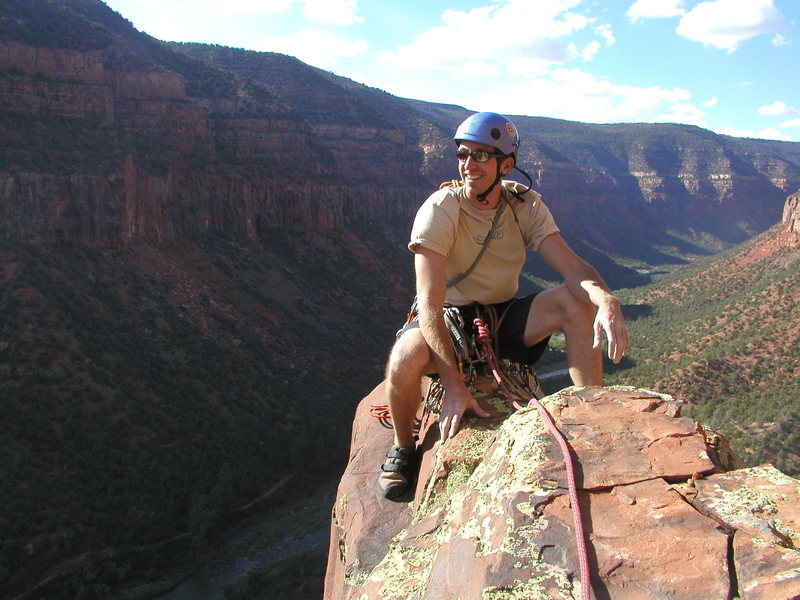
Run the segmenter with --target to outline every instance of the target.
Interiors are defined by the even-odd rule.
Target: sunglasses
[[[470,157],[475,161],[479,163],[487,162],[491,157],[503,157],[507,155],[497,152],[491,152],[479,149],[471,152],[464,148],[459,148],[456,152],[456,156],[459,161],[465,162]]]

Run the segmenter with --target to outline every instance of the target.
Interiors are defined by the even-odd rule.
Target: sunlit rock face
[[[459,434],[442,446],[434,417],[425,414],[420,433],[421,468],[413,495],[398,504],[384,500],[377,490],[378,468],[391,441],[391,429],[369,412],[384,403],[383,383],[361,402],[354,423],[350,462],[342,478],[333,514],[325,599],[508,598],[581,598],[578,553],[562,455],[535,408],[509,412],[507,400],[491,385],[484,384],[477,397],[498,414],[491,419],[468,419]],[[789,598],[800,589],[800,483],[769,466],[727,471],[738,464],[723,440],[691,419],[679,417],[680,403],[670,397],[645,390],[618,388],[569,388],[543,401],[574,453],[581,519],[585,531],[592,588],[596,598],[727,598]]]
[[[800,191],[788,197],[783,211],[782,222],[786,225],[789,232],[800,236]]]

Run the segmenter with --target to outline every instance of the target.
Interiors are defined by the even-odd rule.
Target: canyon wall
[[[412,168],[408,166],[405,179],[377,176],[366,160],[371,155],[387,157],[395,147],[407,152],[401,133],[365,127],[354,130],[329,124],[315,131],[278,97],[223,73],[213,73],[228,89],[221,92],[189,80],[197,75],[158,71],[117,71],[105,67],[103,50],[81,51],[35,47],[0,39],[0,109],[4,116],[0,129],[4,142],[0,148],[0,236],[6,239],[59,239],[116,245],[140,241],[159,243],[178,241],[209,230],[254,238],[275,231],[330,233],[354,222],[408,220],[412,208],[426,190],[417,175],[417,187],[406,185]]]
[[[334,232],[356,223],[379,223],[399,239],[404,238],[416,208],[440,181],[457,177],[451,135],[469,110],[399,98],[310,67],[289,56],[196,44],[166,44],[142,34],[98,0],[39,6],[34,19],[23,0],[12,0],[4,9],[7,18],[0,30],[0,237],[7,239],[67,239],[106,244],[177,241],[208,230],[257,237],[272,231]],[[716,249],[742,241],[778,222],[786,195],[800,187],[800,144],[730,138],[691,126],[663,124],[592,125],[543,118],[514,116],[523,140],[519,160],[548,204],[567,238],[603,252],[652,259],[661,248],[690,243]]]

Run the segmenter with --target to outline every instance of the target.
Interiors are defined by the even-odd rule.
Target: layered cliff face
[[[520,165],[532,174],[534,187],[541,191],[566,235],[607,252],[659,259],[655,246],[680,246],[686,238],[717,248],[741,241],[775,224],[786,192],[800,181],[800,155],[795,144],[728,138],[694,127],[678,125],[621,125],[599,126],[528,117],[514,117],[523,138]],[[357,97],[404,133],[405,139],[424,154],[419,167],[432,183],[456,176],[452,155],[452,132],[469,111],[462,108],[397,99],[379,91],[327,74],[327,78]],[[182,50],[238,73],[260,78],[263,83],[280,79],[280,95],[298,104],[305,86],[278,76],[285,57],[189,45]],[[319,100],[313,101],[305,115],[311,123],[331,117]],[[333,99],[341,95],[327,86]],[[345,107],[343,120],[351,120]]]
[[[676,237],[705,243],[713,239],[721,245],[740,242],[772,226],[778,219],[784,198],[800,180],[800,164],[765,150],[753,156],[741,157],[731,139],[692,127],[680,125],[628,125],[594,126],[567,123],[560,127],[540,119],[521,119],[521,131],[540,142],[527,159],[535,165],[537,183],[560,223],[575,223],[581,236],[597,246],[634,254],[637,244],[643,247],[676,244]],[[548,146],[556,149],[558,153],[546,152]],[[575,175],[564,176],[569,168]]]
[[[292,57],[193,44],[163,44],[138,32],[97,0],[41,6],[30,12],[26,0],[11,0],[4,8],[7,18],[0,27],[0,135],[0,169],[4,236],[117,243],[174,241],[206,230],[257,236],[275,229],[291,231],[337,231],[353,222],[395,223],[398,239],[404,237],[415,209],[439,181],[457,176],[450,135],[469,110],[401,99],[306,66]],[[693,127],[674,125],[590,125],[532,117],[514,117],[523,139],[519,165],[529,171],[566,235],[605,253],[622,253],[649,260],[664,260],[657,248],[683,245],[686,239],[716,248],[741,241],[776,222],[786,193],[800,186],[800,154],[793,144],[727,138]]]
[[[371,124],[353,129],[331,122],[313,129],[286,101],[262,86],[189,59],[140,34],[98,2],[84,1],[73,8],[83,19],[54,3],[35,13],[38,20],[61,20],[65,32],[77,23],[98,19],[96,12],[105,9],[103,35],[83,40],[79,50],[70,36],[50,40],[50,47],[31,46],[22,35],[0,37],[0,110],[4,116],[0,129],[0,209],[3,219],[1,235],[8,239],[67,239],[114,245],[139,241],[162,243],[185,239],[208,230],[255,237],[274,231],[339,232],[350,222],[406,220],[425,188],[408,156],[396,162],[407,166],[399,179],[383,175],[368,162],[371,155],[387,156],[408,151],[400,133],[385,125],[380,129]],[[22,2],[16,2],[6,9],[21,27],[33,28]]]
[[[430,186],[420,172],[420,152],[387,117],[336,83],[332,82],[319,71],[304,64],[294,58],[278,54],[254,52],[222,47],[197,44],[171,44],[171,48],[219,68],[244,76],[277,94],[305,120],[333,158],[338,169],[337,174],[350,183],[370,183],[421,188],[427,190]]]
[[[531,176],[564,232],[574,239],[586,240],[594,247],[658,261],[664,257],[648,251],[661,247],[681,247],[687,240],[717,249],[743,240],[772,226],[778,219],[786,194],[795,189],[800,181],[800,156],[797,143],[744,140],[722,136],[693,126],[666,124],[591,125],[537,117],[512,116],[521,134],[520,164]],[[425,164],[430,171],[440,172],[450,153],[441,151],[449,141],[448,135],[469,112],[460,108],[409,101],[415,110],[437,125],[440,143],[428,144],[432,160]]]

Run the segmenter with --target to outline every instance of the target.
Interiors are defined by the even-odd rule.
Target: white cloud
[[[115,0],[108,3],[109,7],[118,12],[125,18],[131,21],[138,30],[160,40],[184,42],[195,41],[199,38],[197,24],[192,20],[185,17],[186,11],[192,9],[187,0],[180,0],[173,2],[165,2],[161,0],[138,0],[133,6],[127,0]]]
[[[610,24],[601,24],[595,28],[596,32],[605,40],[607,46],[613,45],[617,42]]]
[[[710,108],[714,106],[718,103],[718,98],[715,96],[705,102],[702,102],[700,105],[705,108]]]
[[[792,136],[783,133],[773,128],[766,128],[756,133],[756,137],[763,139],[769,139],[783,141],[792,141]]]
[[[678,16],[684,14],[683,4],[683,0],[638,0],[631,5],[626,13],[630,21],[634,23],[647,18],[666,18]]]
[[[700,3],[683,16],[676,31],[680,35],[688,39],[731,52],[735,51],[742,42],[757,35],[774,33],[784,27],[785,22],[782,14],[774,5],[772,0],[713,0]]]
[[[201,41],[237,46],[237,23],[250,17],[267,17],[286,14],[295,6],[302,8],[306,20],[335,25],[351,25],[364,21],[358,14],[358,0],[134,0],[108,0],[110,6],[134,22],[136,27],[159,39],[171,41]]]
[[[486,92],[481,92],[463,100],[461,104],[476,110],[490,110],[510,114],[543,115],[570,120],[604,123],[613,122],[688,122],[702,126],[703,111],[687,102],[691,97],[688,91],[679,88],[665,89],[658,86],[642,87],[619,85],[581,70],[559,68],[549,76],[542,76]]]
[[[744,129],[727,126],[716,128],[716,133],[738,137],[749,138],[766,139],[782,141],[793,141],[791,136],[783,133],[773,128],[767,128],[757,132],[749,129]]]
[[[205,13],[224,15],[274,15],[284,13],[290,10],[294,4],[302,5],[304,16],[309,20],[314,22],[341,25],[350,25],[364,21],[358,14],[358,0],[210,0],[206,0],[202,5]]]
[[[452,75],[458,79],[475,79],[500,75],[501,71],[500,66],[493,62],[479,61],[468,61],[463,63],[453,70]]]
[[[735,137],[752,138],[756,136],[755,135],[752,130],[748,129],[740,128],[736,128],[729,126],[722,126],[715,129],[715,132],[719,134],[732,136]]]
[[[505,69],[507,75],[521,77],[527,79],[545,75],[551,71],[553,67],[553,61],[534,57],[513,57],[505,59],[502,63],[496,62],[500,70]],[[577,50],[570,48],[569,51],[577,54]]]
[[[301,0],[304,5],[304,14],[309,20],[322,23],[329,23],[339,25],[351,25],[357,23],[361,23],[365,20],[358,16],[358,0]]]
[[[800,127],[800,118],[795,118],[797,119],[792,119],[788,121],[781,123],[782,128],[783,127]]]
[[[757,111],[761,115],[787,117],[800,114],[800,111],[783,103],[785,102],[776,101],[771,104],[760,107]]]
[[[254,50],[277,52],[294,56],[300,60],[314,66],[325,69],[329,69],[338,63],[340,59],[350,57],[365,51],[369,45],[363,40],[349,40],[340,38],[327,31],[306,29],[291,35],[263,40],[254,46]]]
[[[791,45],[791,41],[787,38],[781,34],[776,34],[772,40],[772,44],[777,47],[779,47]]]
[[[678,123],[694,125],[701,127],[707,127],[705,119],[705,112],[700,108],[694,105],[685,103],[678,103],[667,107],[664,111],[657,115],[653,121],[658,122],[663,122]]]
[[[597,54],[601,50],[601,46],[600,41],[594,40],[587,45],[581,53],[581,55],[584,61],[591,61]]]
[[[495,61],[511,72],[527,71],[540,74],[543,63],[562,64],[582,54],[565,38],[579,31],[586,30],[594,20],[570,10],[582,0],[540,0],[535,3],[525,0],[496,0],[491,5],[472,9],[467,12],[453,9],[445,10],[441,16],[441,25],[432,28],[416,37],[410,44],[401,45],[395,51],[382,51],[379,56],[380,60],[398,67],[463,72],[463,64],[478,61]],[[614,41],[610,27],[599,25],[594,30],[609,45]],[[592,58],[598,49],[589,42],[583,52],[584,58]]]
[[[261,0],[207,0],[199,4],[199,8],[204,12],[212,14],[227,15],[270,15],[279,14],[288,11],[296,0],[270,0],[268,3]]]

